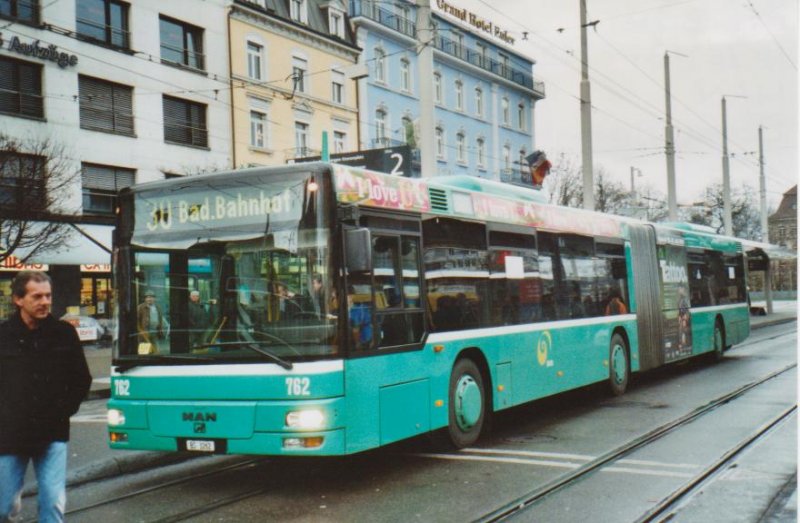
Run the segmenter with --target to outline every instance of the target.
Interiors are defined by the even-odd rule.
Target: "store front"
[[[0,321],[3,321],[15,312],[11,296],[11,281],[20,270],[36,270],[46,272],[53,280],[53,299],[52,312],[54,316],[60,318],[66,314],[94,318],[104,325],[108,325],[113,316],[113,293],[111,269],[111,235],[114,227],[109,226],[80,224],[75,226],[75,231],[67,242],[56,251],[47,251],[34,254],[24,264],[18,261],[27,254],[23,251],[15,252],[0,264]]]

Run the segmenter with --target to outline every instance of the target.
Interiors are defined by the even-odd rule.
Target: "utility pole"
[[[727,122],[726,99],[724,95],[721,102],[722,112],[722,127],[723,155],[722,159],[723,165],[723,219],[725,234],[729,236],[733,236],[732,219],[732,214],[730,198],[730,184],[729,161],[727,142]]]
[[[763,129],[760,125],[758,130],[759,146],[760,198],[760,212],[762,235],[761,240],[765,243],[769,243],[768,232],[768,216],[766,194],[766,181],[764,167]]]
[[[590,87],[588,71],[587,25],[596,25],[597,21],[587,24],[586,0],[580,0],[581,46],[581,80],[580,85],[582,156],[583,194],[584,209],[594,210],[595,206],[594,197],[592,148],[591,101]]]
[[[420,151],[421,171],[423,176],[435,176],[437,169],[435,146],[435,129],[433,85],[434,71],[433,63],[434,33],[430,0],[417,0],[417,16],[416,20],[417,34],[417,71],[420,82],[419,104],[420,110],[419,123],[420,135],[418,139]]]
[[[666,119],[665,130],[665,147],[667,166],[667,185],[669,221],[677,221],[677,207],[676,184],[675,161],[674,129],[672,124],[671,101],[670,72],[670,64],[669,57],[670,51],[665,51],[664,56],[665,98]],[[672,54],[686,57],[687,56],[679,53],[672,52]]]

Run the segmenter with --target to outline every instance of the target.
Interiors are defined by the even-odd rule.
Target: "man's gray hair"
[[[11,286],[12,295],[23,299],[27,293],[27,284],[31,281],[39,283],[46,282],[52,284],[52,280],[46,273],[39,271],[24,270],[19,272],[12,281]]]

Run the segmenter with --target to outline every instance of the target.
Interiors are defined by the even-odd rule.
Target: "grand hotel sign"
[[[514,45],[515,41],[514,37],[510,36],[508,31],[499,27],[492,22],[466,9],[457,7],[443,0],[436,0],[436,5],[439,10],[464,22],[480,31],[488,34],[510,45]]]
[[[14,36],[9,40],[5,40],[1,32],[0,35],[0,48],[6,48],[10,51],[21,55],[34,57],[46,61],[50,61],[58,64],[62,68],[69,66],[75,66],[78,62],[78,56],[74,54],[70,54],[59,50],[56,45],[48,44],[43,44],[38,40],[33,40],[29,42],[22,41],[18,36]]]

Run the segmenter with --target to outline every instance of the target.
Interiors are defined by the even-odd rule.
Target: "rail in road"
[[[668,434],[688,424],[722,406],[728,404],[752,390],[796,368],[797,364],[792,364],[751,382],[717,398],[687,414],[662,425],[637,438],[626,443],[590,461],[544,485],[536,487],[523,496],[475,519],[476,522],[483,523],[502,521],[518,515],[548,497],[579,482],[600,469],[621,460],[636,450],[659,440]],[[654,521],[658,516],[662,515],[682,497],[715,472],[731,461],[746,448],[761,438],[776,425],[796,411],[796,404],[776,417],[750,437],[743,441],[727,452],[719,460],[658,503],[652,510],[642,516],[639,521]]]

